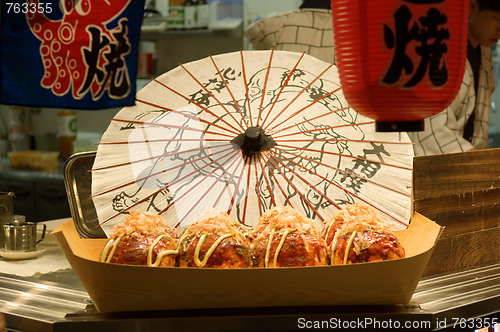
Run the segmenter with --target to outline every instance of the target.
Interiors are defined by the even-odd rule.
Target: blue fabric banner
[[[133,105],[135,101],[138,51],[141,25],[143,17],[145,0],[114,0],[110,1],[96,0],[2,0],[0,24],[1,29],[0,42],[0,103],[10,105],[80,109],[101,109]]]

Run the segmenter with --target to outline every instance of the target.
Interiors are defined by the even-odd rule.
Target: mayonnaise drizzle
[[[277,263],[278,256],[283,246],[285,241],[288,234],[294,231],[294,229],[287,229],[282,236],[282,237],[278,246],[278,247],[275,252],[274,259],[273,261],[274,265],[273,267],[276,267]]]
[[[217,247],[224,239],[229,237],[233,235],[231,233],[227,233],[218,238],[212,245],[206,253],[203,260],[200,260],[199,256],[201,249],[201,247],[207,234],[203,234],[200,238],[197,244],[194,255],[194,260],[197,266],[201,267],[205,266],[208,260],[213,253]]]
[[[332,241],[330,245],[330,261],[333,262],[334,256],[334,254],[338,240],[339,236],[340,236],[340,232],[337,230]]]
[[[264,266],[267,268],[268,267],[270,251],[271,246],[273,237],[274,237],[274,228],[270,233],[269,235],[268,242],[266,250],[265,258],[264,262]]]
[[[347,247],[344,254],[343,264],[345,265],[347,264],[348,256],[350,249],[353,243],[354,239],[357,234],[357,233],[355,230],[351,235],[348,242]]]
[[[275,268],[277,265],[277,260],[280,252],[283,246],[287,236],[294,231],[296,230],[294,229],[286,229],[283,233],[278,246],[274,254],[273,261],[273,267]],[[265,256],[264,265],[267,269],[269,266],[269,259],[272,241],[275,233],[274,232],[274,228],[270,233],[269,235],[268,242]]]
[[[304,246],[306,252],[309,252],[309,241],[307,241],[306,236],[302,234],[299,236],[302,238]]]
[[[163,235],[158,236],[148,250],[147,265],[155,267],[159,266],[160,263],[162,258],[167,255],[173,254],[177,254],[177,250],[165,250],[161,252],[158,254],[154,263],[152,263],[153,250],[154,248],[162,238],[173,240],[172,237],[166,234],[161,234]]]
[[[121,234],[111,245],[111,241],[107,241],[106,245],[101,254],[100,261],[103,262],[109,263],[111,260],[113,256],[117,246],[119,242],[122,238],[124,235],[125,234]],[[108,254],[110,247],[112,247],[111,251],[108,256]]]
[[[149,246],[148,251],[147,262],[147,266],[157,267],[160,263],[162,258],[167,255],[173,255],[177,254],[177,250],[165,250],[159,253],[154,263],[152,263],[152,257],[154,248],[162,238],[173,239],[172,237],[166,234],[162,234],[156,238],[151,246]],[[100,261],[103,262],[109,263],[111,260],[121,239],[123,238],[124,234],[121,234],[111,245],[111,241],[107,242],[101,254]],[[111,247],[111,251],[108,256],[108,253]]]

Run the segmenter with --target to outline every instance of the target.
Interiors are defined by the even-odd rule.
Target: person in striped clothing
[[[491,100],[491,96],[494,90],[495,86],[491,46],[496,45],[500,35],[500,0],[469,0],[469,25],[467,58],[465,72],[462,84],[456,97],[447,109],[435,115],[425,119],[425,130],[418,132],[409,132],[410,139],[414,142],[414,155],[431,155],[461,152],[488,148],[488,130]]]
[[[335,61],[333,26],[333,22],[330,3],[330,0],[304,0],[299,9],[267,18],[261,19],[246,28],[244,32],[249,41],[256,50],[265,50],[270,49],[292,51],[302,53],[304,52],[321,60],[331,63]]]

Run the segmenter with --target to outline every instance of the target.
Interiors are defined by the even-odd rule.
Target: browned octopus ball
[[[158,267],[176,267],[177,237],[174,231],[165,224],[161,216],[145,212],[133,211],[126,217],[124,223],[116,225],[114,231],[110,234],[109,239],[101,254],[101,262],[135,265]]]
[[[328,221],[325,224],[322,235],[327,243],[331,265],[339,265],[368,262],[382,261],[396,259],[405,257],[405,250],[395,235],[378,215],[374,208],[360,204],[351,204],[339,211]]]
[[[405,251],[394,234],[380,230],[360,230],[362,231],[346,232],[340,235],[335,247],[332,261],[332,265],[337,265],[358,263],[367,262],[374,262],[397,259],[405,257]],[[346,256],[347,249],[348,251]]]
[[[316,225],[311,219],[306,218],[292,208],[287,206],[281,206],[270,209],[260,218],[258,223],[255,228],[255,236],[252,246],[252,255],[254,267],[262,267],[266,268],[275,267],[288,267],[311,266],[328,265],[327,247],[325,242],[322,238]]]
[[[247,268],[251,266],[250,243],[245,233],[245,228],[226,213],[216,209],[208,209],[191,224],[186,229],[179,240],[178,255],[178,267],[219,268]]]

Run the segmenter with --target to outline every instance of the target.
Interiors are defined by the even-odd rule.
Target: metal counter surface
[[[0,311],[6,314],[8,329],[14,331],[127,331],[294,331],[308,329],[320,324],[329,329],[341,328],[341,324],[350,324],[358,329],[369,330],[385,330],[389,327],[407,327],[403,330],[437,330],[456,327],[472,330],[480,325],[500,320],[500,263],[444,275],[428,277],[421,280],[409,305],[385,306],[280,307],[273,308],[182,310],[147,312],[98,313],[87,294],[71,270],[43,275],[36,279],[0,274]]]

